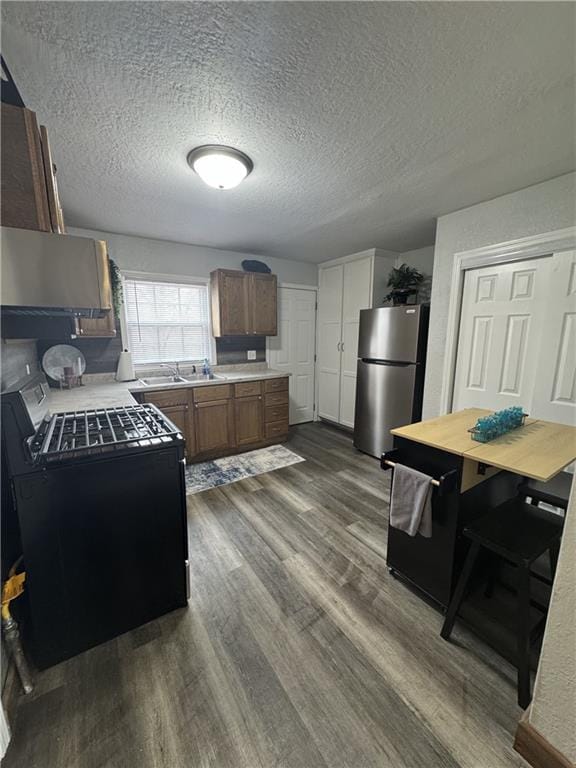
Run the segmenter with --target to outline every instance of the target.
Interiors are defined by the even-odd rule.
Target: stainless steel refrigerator
[[[360,450],[376,457],[392,447],[393,438],[389,430],[421,419],[421,415],[429,310],[427,305],[403,305],[360,311],[354,439],[354,445]]]

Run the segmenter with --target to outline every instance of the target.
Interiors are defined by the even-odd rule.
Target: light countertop
[[[545,482],[549,480],[576,459],[576,427],[535,419],[527,419],[525,425],[487,443],[474,442],[467,430],[474,426],[478,418],[492,412],[482,409],[472,408],[390,430],[394,435],[462,456],[470,460]]]
[[[288,373],[265,368],[256,371],[242,370],[230,370],[222,368],[215,371],[216,378],[208,380],[201,379],[194,381],[146,386],[139,380],[127,382],[117,382],[108,374],[85,376],[85,382],[83,386],[71,389],[50,389],[48,399],[48,407],[53,412],[84,410],[98,408],[118,407],[137,404],[132,393],[151,392],[166,389],[213,386],[221,384],[286,377]]]

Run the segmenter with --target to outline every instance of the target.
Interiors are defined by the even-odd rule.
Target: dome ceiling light
[[[202,145],[191,150],[187,157],[187,161],[190,166],[207,185],[220,190],[231,189],[239,185],[243,179],[253,170],[253,162],[246,154],[234,148],[220,145]]]

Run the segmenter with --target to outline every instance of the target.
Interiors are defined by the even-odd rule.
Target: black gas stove
[[[3,496],[2,515],[13,514],[19,542],[11,547],[24,555],[30,621],[25,630],[29,649],[38,667],[47,667],[187,603],[187,545],[184,461],[184,438],[176,426],[155,406],[148,404],[55,413],[48,413],[48,387],[42,374],[29,377],[2,394],[2,481],[12,492]]]
[[[67,462],[115,453],[137,452],[143,449],[151,449],[172,444],[183,444],[183,437],[178,428],[153,405],[148,404],[65,412],[50,414],[48,410],[48,389],[45,378],[41,373],[24,380],[17,385],[2,393],[3,430],[6,442],[11,447],[9,460],[14,474],[19,474],[57,462]]]

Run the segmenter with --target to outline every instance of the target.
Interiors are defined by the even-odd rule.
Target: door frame
[[[317,410],[318,398],[317,382],[318,382],[317,370],[318,322],[318,293],[319,287],[307,284],[303,284],[283,282],[278,282],[278,291],[283,288],[309,291],[313,291],[315,295],[315,308],[314,313],[315,327],[314,340],[313,391],[314,402],[313,407],[313,423],[318,420]],[[268,367],[270,367],[270,360],[269,337],[266,337],[266,362]]]
[[[451,412],[453,400],[456,368],[456,358],[461,318],[464,276],[467,270],[482,267],[492,266],[548,256],[558,251],[576,249],[576,225],[538,235],[515,239],[455,253],[453,259],[446,339],[446,352],[444,360],[440,401],[440,415]]]

